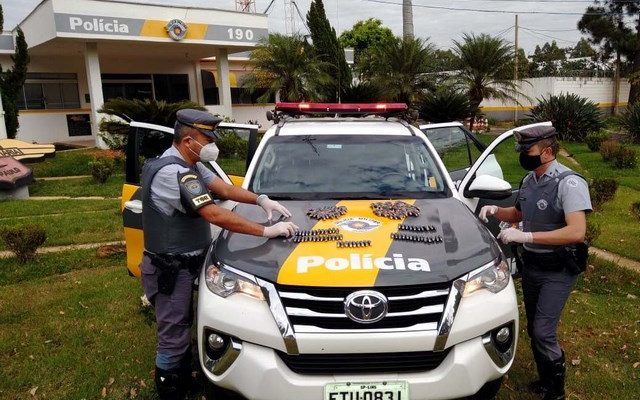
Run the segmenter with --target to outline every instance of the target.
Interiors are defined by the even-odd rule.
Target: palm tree
[[[413,17],[412,0],[403,0],[402,14],[403,18],[403,37],[408,38],[414,38],[414,33]]]
[[[258,102],[267,102],[272,96],[279,95],[280,101],[299,101],[322,100],[315,89],[332,81],[332,77],[326,73],[327,63],[319,60],[315,54],[313,48],[299,35],[288,36],[280,34],[271,34],[263,39],[250,55],[250,65],[253,71],[243,79],[242,84],[251,90],[266,89],[265,93],[258,98]]]
[[[418,38],[406,38],[397,38],[388,45],[376,48],[362,55],[359,70],[361,80],[368,81],[381,89],[385,100],[406,102],[411,105],[415,103],[425,89],[434,87],[434,76],[430,75],[435,47],[426,40]]]
[[[471,107],[471,130],[473,126],[473,122],[478,113],[481,102],[486,98],[515,101],[517,96],[523,96],[519,91],[518,85],[511,77],[511,70],[514,53],[513,47],[502,39],[483,34],[477,36],[473,34],[464,34],[462,42],[455,41],[453,50],[458,59],[460,70],[450,78],[454,85],[468,94]]]

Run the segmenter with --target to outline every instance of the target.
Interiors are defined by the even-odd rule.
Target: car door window
[[[454,172],[466,169],[475,162],[484,149],[468,137],[468,133],[458,126],[447,127],[427,128],[422,130],[435,148],[449,172]]]
[[[519,163],[519,155],[515,150],[515,138],[511,136],[498,144],[491,153],[491,154],[484,159],[478,168],[475,175],[489,175],[498,178],[503,179],[511,184],[512,188],[517,189],[521,180],[526,173]]]

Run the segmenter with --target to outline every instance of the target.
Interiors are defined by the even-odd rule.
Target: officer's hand
[[[270,199],[266,195],[262,195],[258,197],[257,204],[264,209],[267,214],[267,219],[271,221],[273,212],[276,211],[283,215],[286,219],[292,216],[288,209],[283,206],[278,202]]]
[[[494,205],[490,205],[486,206],[483,206],[480,211],[479,216],[480,219],[486,223],[488,223],[488,216],[492,216],[496,214],[498,211],[499,207],[498,207]]]
[[[508,228],[503,230],[498,234],[497,238],[501,240],[504,244],[508,244],[513,242],[518,243],[533,243],[533,237],[531,232],[524,232],[518,229],[514,228]]]
[[[291,222],[279,222],[271,226],[265,227],[263,234],[264,237],[273,238],[280,236],[284,236],[289,237],[293,235],[300,228]]]

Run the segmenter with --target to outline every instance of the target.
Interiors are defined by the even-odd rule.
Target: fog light
[[[497,332],[496,336],[496,340],[501,344],[505,343],[509,340],[510,336],[510,329],[507,327],[503,327]]]
[[[225,344],[225,339],[220,336],[216,334],[210,334],[207,339],[208,345],[212,350],[217,351],[218,351],[224,348]]]

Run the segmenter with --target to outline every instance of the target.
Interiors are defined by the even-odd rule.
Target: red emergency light
[[[275,104],[275,110],[286,113],[330,114],[386,114],[402,112],[408,110],[408,106],[404,103],[309,103],[284,102]]]

